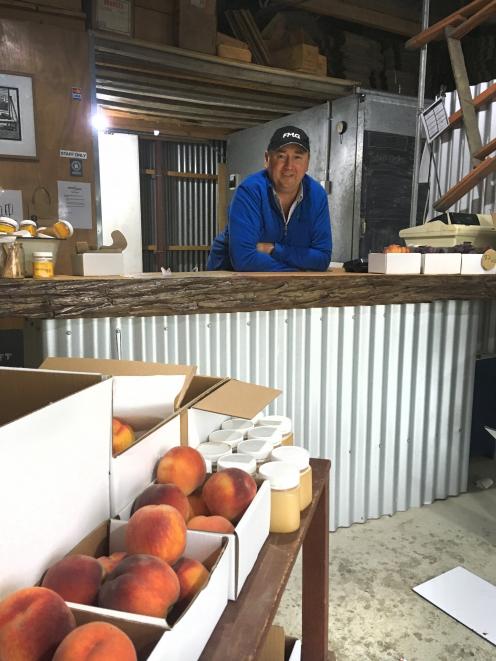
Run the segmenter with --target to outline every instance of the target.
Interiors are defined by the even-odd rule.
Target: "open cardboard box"
[[[202,532],[188,531],[185,556],[205,562],[213,556],[217,556],[210,570],[210,578],[186,609],[171,626],[165,619],[67,602],[74,614],[78,625],[95,620],[110,622],[125,631],[131,638],[137,649],[139,658],[151,661],[160,661],[164,659],[168,661],[195,661],[199,657],[227,604],[227,597],[229,573],[229,553],[232,540],[225,536],[214,537]],[[71,550],[70,554],[86,554],[96,557],[125,549],[124,540],[127,521],[107,520],[94,529],[91,533]]]
[[[169,417],[159,422],[140,436],[136,443],[120,454],[110,458],[110,515],[114,516],[126,507],[151,481],[156,464],[166,451],[180,444],[196,447],[207,439],[210,432],[219,428],[222,422],[230,417],[253,418],[269,404],[282,391],[228,378],[195,375],[196,366],[173,365],[135,361],[129,361],[83,358],[48,358],[42,363],[41,368],[87,372],[97,372],[114,377],[114,404],[116,389],[123,377],[134,377],[131,386],[122,392],[129,397],[130,406],[137,405],[133,400],[134,393],[142,398],[146,380],[139,377],[184,377],[183,383],[174,401]],[[113,408],[113,413],[118,417],[117,413]]]
[[[207,532],[202,533],[215,538],[226,537],[234,541],[228,550],[230,568],[228,596],[230,600],[237,600],[244,583],[254,566],[260,551],[269,534],[270,524],[270,509],[271,503],[269,481],[261,481],[258,485],[257,494],[243,515],[240,521],[236,524],[234,534]],[[118,514],[119,519],[127,521],[131,515],[133,500]]]
[[[0,368],[0,487],[3,497],[0,563],[5,569],[0,580],[0,598],[17,589],[33,585],[45,568],[65,555],[81,537],[87,534],[101,521],[109,517],[109,453],[108,449],[112,388],[112,382],[98,374],[80,374],[16,368]]]

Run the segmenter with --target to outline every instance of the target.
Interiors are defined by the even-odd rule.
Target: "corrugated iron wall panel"
[[[330,530],[458,494],[466,489],[474,372],[480,307],[478,302],[449,301],[427,304],[396,305],[161,317],[58,321],[42,321],[44,355],[93,356],[164,362],[197,364],[201,374],[226,375],[282,389],[283,393],[270,407],[270,412],[289,415],[293,419],[296,441],[308,448],[313,456],[332,458]]]
[[[480,307],[480,318],[477,353],[482,356],[496,355],[496,301],[482,301],[479,303]],[[490,277],[494,276],[486,276]]]
[[[471,170],[470,157],[464,128],[461,124],[459,128],[446,131],[440,140],[436,141],[434,149],[434,155],[437,168],[437,177],[434,166],[431,171],[428,219],[437,213],[432,207],[433,202],[445,193]],[[496,201],[496,174],[493,173],[459,200],[450,210],[454,212],[490,213],[494,212]],[[482,145],[487,144],[496,134],[496,103],[490,103],[477,112],[479,130],[481,135]],[[457,91],[446,94],[445,106],[449,116],[460,108]],[[485,82],[470,87],[473,98],[481,93],[496,81]]]

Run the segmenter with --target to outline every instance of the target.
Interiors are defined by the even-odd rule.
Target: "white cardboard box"
[[[461,254],[461,274],[494,275],[496,274],[496,266],[489,270],[483,269],[481,264],[482,254]]]
[[[268,481],[263,481],[259,486],[257,493],[255,497],[241,519],[235,527],[234,534],[224,534],[209,532],[203,533],[217,537],[227,537],[233,540],[232,546],[228,549],[230,566],[229,589],[229,600],[237,599],[245,581],[253,568],[262,547],[269,534],[270,524],[270,508],[271,504],[270,493],[270,486]],[[131,515],[133,500],[117,515],[122,520],[127,521]]]
[[[0,598],[17,589],[35,584],[45,568],[65,555],[81,537],[89,533],[99,522],[109,517],[109,443],[112,382],[100,375],[7,368],[0,368],[0,497],[2,502],[0,564],[6,569],[0,579]]]
[[[422,257],[422,264],[421,271],[425,274],[459,274],[461,269],[461,253],[426,253],[421,255]]]
[[[124,275],[124,264],[123,253],[100,253],[95,251],[86,253],[72,255],[72,267],[74,275],[85,276]]]
[[[207,533],[192,531],[187,532],[187,543],[184,555],[203,562],[216,551],[220,553],[211,571],[209,580],[186,609],[171,627],[165,619],[67,602],[76,617],[78,624],[96,620],[108,621],[116,625],[129,635],[140,653],[149,654],[148,661],[186,661],[194,661],[198,659],[228,602],[229,558],[232,540],[225,536],[213,537]],[[95,556],[124,550],[124,538],[127,522],[111,520],[101,524],[72,550],[70,554],[83,553]]]
[[[370,253],[368,257],[368,273],[399,274],[418,274],[421,270],[421,255],[418,253]]]

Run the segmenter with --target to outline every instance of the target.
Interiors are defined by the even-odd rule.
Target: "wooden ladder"
[[[496,139],[491,140],[487,145],[483,145],[478,127],[476,111],[491,102],[496,96],[496,84],[491,85],[488,89],[474,99],[472,97],[460,39],[489,17],[496,15],[496,0],[474,0],[447,17],[441,20],[407,41],[405,47],[411,50],[420,48],[430,42],[445,37],[447,44],[461,109],[449,117],[449,126],[454,129],[462,119],[465,128],[473,169],[460,181],[447,191],[444,195],[434,202],[434,208],[444,212],[487,176],[496,171],[496,156],[490,156],[496,149]]]

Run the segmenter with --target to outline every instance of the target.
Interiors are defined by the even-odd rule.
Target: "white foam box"
[[[368,273],[399,274],[419,274],[421,271],[421,255],[418,253],[370,253],[368,257]]]
[[[270,486],[268,481],[263,481],[258,486],[257,494],[235,527],[233,534],[207,532],[203,534],[219,538],[224,536],[233,540],[232,546],[228,549],[230,569],[228,596],[230,600],[236,600],[246,579],[255,565],[259,553],[269,533],[270,525]],[[134,499],[117,514],[119,519],[126,521],[130,518]]]
[[[132,639],[138,651],[139,658],[146,658],[150,661],[160,661],[164,659],[168,661],[194,661],[198,659],[226,606],[228,598],[229,564],[231,540],[226,536],[213,537],[205,532],[188,531],[184,556],[204,562],[214,554],[218,553],[207,583],[199,592],[187,608],[172,625],[166,619],[67,602],[75,616],[78,625],[95,620],[110,622],[125,631]],[[124,541],[127,521],[109,520],[102,523],[89,535],[71,550],[70,554],[83,553],[96,557],[125,549]]]
[[[39,370],[0,368],[0,498],[2,503],[0,555],[0,563],[4,570],[0,578],[0,598],[17,589],[34,584],[45,568],[65,555],[81,537],[87,534],[102,520],[109,517],[109,442],[112,381],[98,374],[80,374]]]
[[[101,253],[96,251],[85,253],[72,255],[72,267],[74,275],[85,276],[99,276],[124,275],[124,264],[123,253]]]
[[[150,481],[157,462],[170,448],[181,443],[181,416],[186,417],[185,408],[179,413],[197,367],[185,365],[173,365],[135,361],[112,360],[87,358],[46,358],[41,367],[47,369],[93,372],[112,377],[112,406],[110,415],[126,421],[137,430],[137,441],[124,451],[113,457],[110,450],[110,517],[114,516],[141,492]],[[109,431],[109,441],[111,449],[111,425]]]
[[[421,255],[422,257],[422,263],[421,272],[425,274],[459,274],[461,269],[461,253],[426,253]]]
[[[482,254],[461,254],[461,267],[460,272],[461,274],[494,275],[496,274],[496,266],[495,266],[489,270],[486,270],[482,267],[481,262]]]

